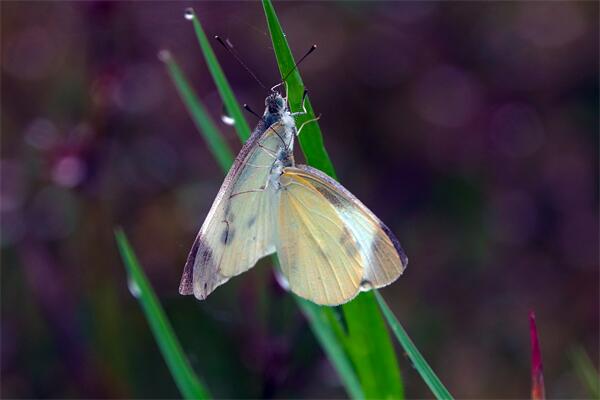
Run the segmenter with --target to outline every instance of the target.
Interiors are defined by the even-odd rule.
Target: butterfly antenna
[[[302,61],[306,58],[315,50],[316,50],[317,46],[316,44],[313,44],[307,52],[297,61],[292,69],[287,73],[283,79],[284,83],[286,81],[289,76],[293,73]]]
[[[247,111],[255,116],[259,119],[261,119],[261,116],[253,110],[252,110],[248,104],[243,104],[243,108]]]
[[[225,42],[220,36],[216,35],[214,38],[233,56],[236,60],[253,78],[263,89],[267,89],[266,87],[253,72],[241,59],[238,55],[229,41]]]
[[[289,76],[297,69],[301,62],[309,56],[313,51],[317,49],[317,45],[313,44],[305,54],[297,61],[293,67],[284,77],[281,82],[271,88],[271,91],[273,91],[278,87],[284,84]]]

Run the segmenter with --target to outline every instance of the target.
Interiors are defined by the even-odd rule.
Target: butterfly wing
[[[288,280],[292,291],[300,296],[322,305],[335,305],[345,303],[357,295],[360,290],[382,287],[391,283],[401,275],[407,264],[407,259],[398,241],[391,232],[369,209],[338,183],[321,172],[311,167],[300,165],[296,167],[285,168],[280,178],[278,228],[276,245],[282,271]]]
[[[285,146],[291,148],[294,134],[288,125],[278,121],[265,130],[259,126],[241,150],[227,176],[197,236],[185,266],[179,290],[181,294],[193,294],[199,299],[204,299],[218,286],[224,283],[229,279],[251,268],[261,258],[275,251],[272,221],[272,206],[273,196],[267,195],[270,171],[279,150]]]

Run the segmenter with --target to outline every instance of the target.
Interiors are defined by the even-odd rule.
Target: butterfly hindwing
[[[285,146],[292,147],[293,133],[281,121],[273,123],[267,130],[258,128],[242,148],[226,178],[198,234],[187,260],[180,286],[180,294],[193,294],[200,299],[204,299],[218,286],[224,283],[229,279],[251,268],[261,258],[275,251],[272,219],[273,197],[267,194],[270,171],[279,149]]]
[[[280,179],[278,228],[276,245],[283,273],[287,277],[292,291],[319,304],[334,305],[347,302],[362,290],[385,286],[398,278],[406,266],[407,260],[397,240],[386,226],[356,198],[338,183],[321,172],[311,167],[299,165],[284,169]]]

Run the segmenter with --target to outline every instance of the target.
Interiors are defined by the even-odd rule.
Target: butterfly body
[[[293,140],[297,129],[285,99],[273,92],[265,101],[265,112],[253,134],[241,150],[225,180],[199,233],[187,261],[180,287],[180,294],[193,294],[202,300],[216,287],[250,268],[262,257],[277,252],[283,274],[289,282],[290,290],[300,296],[322,305],[337,305],[349,301],[361,291],[388,285],[401,275],[407,264],[407,259],[395,236],[370,210],[340,184],[320,171],[308,166],[295,164],[293,156]]]

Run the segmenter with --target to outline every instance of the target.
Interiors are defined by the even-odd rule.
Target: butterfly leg
[[[302,106],[304,114],[307,114],[306,104],[308,91],[305,87],[304,89],[302,99]]]
[[[294,117],[298,116],[302,116],[308,114],[306,107],[306,104],[308,91],[305,87],[302,98],[302,104],[303,112],[297,112],[290,114]]]
[[[296,136],[299,136],[303,128],[308,124],[312,122],[318,121],[320,119],[321,115],[318,116],[312,119],[306,121],[301,124],[297,131]]]
[[[284,84],[285,95],[284,99],[286,104],[288,103],[288,99],[289,95],[288,86],[287,82],[284,79],[283,86]]]
[[[275,88],[276,89],[281,86],[283,85],[284,87],[285,95],[284,99],[287,104],[288,94],[288,89],[287,82],[283,81],[270,88],[272,93],[276,92]]]

